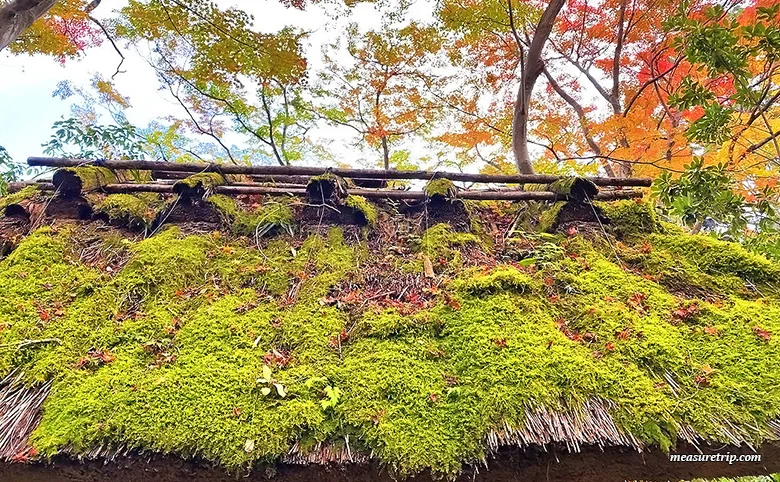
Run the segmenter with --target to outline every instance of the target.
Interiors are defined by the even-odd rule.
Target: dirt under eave
[[[704,479],[765,475],[780,473],[780,445],[766,445],[756,452],[762,455],[762,462],[737,463],[719,462],[700,463],[670,462],[667,454],[656,448],[649,448],[641,453],[629,448],[610,448],[586,447],[579,453],[570,453],[564,448],[548,447],[547,451],[536,449],[505,449],[488,462],[488,467],[468,467],[456,481],[479,481],[504,482],[525,480],[536,481],[606,482],[632,480],[658,481]],[[307,481],[330,482],[350,481],[371,482],[391,482],[395,480],[390,472],[377,464],[323,465],[296,466],[290,465],[268,466],[257,470],[248,476],[230,475],[221,470],[171,456],[158,456],[151,459],[133,457],[106,464],[99,461],[81,463],[68,459],[58,459],[49,464],[0,464],[0,482],[136,482],[152,480],[160,482],[226,482],[240,480],[253,481],[296,482]],[[750,449],[730,446],[698,447],[705,454],[755,454]],[[695,447],[683,444],[674,453],[687,454],[699,453]],[[438,480],[426,473],[406,480],[424,482]]]

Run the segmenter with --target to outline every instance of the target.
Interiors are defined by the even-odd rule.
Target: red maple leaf
[[[700,313],[701,310],[698,304],[694,302],[686,306],[681,306],[676,310],[672,312],[672,316],[674,320],[681,321],[688,321],[690,320]]]

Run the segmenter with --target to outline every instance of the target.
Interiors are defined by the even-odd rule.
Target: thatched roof
[[[5,465],[0,472],[35,481],[36,474],[73,474],[68,458],[111,464],[84,466],[117,479],[128,464],[141,472],[204,462],[232,474],[273,470],[294,480],[300,465],[327,481],[319,466],[337,464],[366,479],[423,473],[454,475],[489,470],[491,480],[545,473],[573,479],[610,462],[616,478],[711,476],[780,472],[780,264],[708,236],[692,236],[659,221],[645,201],[544,203],[479,202],[448,199],[447,193],[416,201],[371,201],[355,196],[318,203],[295,197],[214,195],[202,178],[198,190],[181,194],[79,194],[55,196],[30,188],[0,201],[6,215],[0,218],[0,372],[6,375],[0,394],[0,457],[9,462],[56,462],[54,467]],[[721,450],[763,451],[764,463],[751,466],[671,466],[665,453],[670,450]],[[622,471],[640,459],[657,465]]]

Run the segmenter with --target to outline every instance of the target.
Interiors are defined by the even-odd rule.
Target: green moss
[[[420,250],[425,253],[433,256],[437,256],[448,251],[451,246],[463,246],[472,243],[478,243],[479,239],[474,234],[466,233],[454,232],[448,224],[440,223],[426,230],[422,238],[420,245]]]
[[[476,274],[457,281],[453,286],[454,289],[464,291],[472,295],[478,296],[504,292],[512,292],[523,293],[540,289],[540,284],[530,276],[512,267],[500,267],[495,270],[486,274]]]
[[[592,181],[579,177],[564,177],[546,186],[546,189],[557,194],[572,196],[581,201],[586,201],[594,196],[598,193],[598,188]]]
[[[551,232],[557,224],[558,216],[560,212],[566,204],[566,202],[555,202],[547,209],[542,212],[539,218],[538,230],[541,232]]]
[[[463,270],[461,248],[486,251],[473,234],[453,232],[446,224],[431,227],[405,256],[389,249],[376,253],[363,244],[347,245],[340,230],[288,244],[278,237],[262,250],[216,235],[187,236],[175,227],[136,242],[85,231],[79,227],[37,230],[0,264],[0,344],[12,347],[26,340],[59,339],[54,343],[0,351],[0,367],[25,373],[28,380],[52,380],[53,386],[31,444],[47,457],[66,450],[81,456],[97,446],[121,446],[201,457],[235,470],[280,458],[296,441],[305,447],[349,438],[351,451],[371,452],[402,476],[426,470],[453,475],[486,455],[485,439],[490,430],[525,426],[529,409],[578,410],[593,398],[608,401],[610,414],[621,429],[643,441],[669,449],[686,426],[712,441],[728,443],[727,429],[756,444],[766,438],[770,421],[780,418],[780,305],[775,297],[722,289],[729,280],[773,283],[776,266],[735,246],[701,237],[656,234],[618,247],[618,254],[582,237],[554,240],[567,255],[523,270],[498,262]],[[442,284],[423,288],[409,276],[374,288],[366,281],[377,278],[375,258],[400,257],[407,261],[420,254],[443,259]],[[721,300],[683,299],[643,267],[665,270],[685,257],[686,278],[707,283]],[[267,362],[288,396],[262,396],[261,372]],[[77,248],[82,243],[100,246],[101,256],[113,256],[110,271]],[[94,361],[90,348],[110,353],[109,362]],[[341,393],[333,402],[325,389]]]
[[[427,182],[424,190],[427,197],[432,198],[435,196],[440,196],[446,198],[457,198],[457,189],[453,182],[444,178],[437,178]]]
[[[96,211],[104,213],[113,221],[126,222],[149,228],[156,218],[162,207],[165,204],[159,195],[149,193],[135,195],[127,194],[115,194],[107,196],[105,199],[97,200],[93,203]]]
[[[0,196],[0,215],[3,215],[6,207],[13,204],[17,204],[23,201],[31,198],[35,196],[39,191],[37,186],[28,186],[23,189],[15,193],[9,194],[5,196]]]
[[[84,167],[70,168],[65,169],[73,173],[81,180],[82,186],[82,191],[86,192],[93,191],[110,184],[115,184],[119,182],[119,178],[115,172],[107,168],[95,166],[82,166]]]
[[[653,245],[661,247],[666,251],[695,265],[703,272],[710,275],[724,278],[737,277],[750,284],[757,285],[773,284],[780,282],[780,264],[771,261],[747,250],[738,244],[721,241],[711,236],[699,235],[652,235],[649,240]]]
[[[463,264],[463,255],[458,248],[480,243],[480,239],[472,233],[455,232],[448,224],[440,223],[426,230],[421,238],[413,240],[412,245],[420,256],[427,256],[430,260],[448,265],[454,268]],[[419,273],[424,271],[423,261],[419,258],[413,261],[403,260],[402,264],[402,271]]]
[[[611,224],[611,226],[617,236],[622,238],[642,236],[647,234],[654,233],[663,232],[663,228],[660,223],[652,204],[641,200],[625,200],[613,202],[596,202],[595,205],[600,208]]]
[[[310,185],[317,182],[325,181],[337,183],[340,179],[340,178],[331,172],[324,172],[326,173],[316,176],[312,176],[309,181]]]
[[[348,195],[343,204],[362,213],[365,218],[367,223],[372,226],[376,224],[378,217],[378,212],[375,206],[374,206],[364,198],[360,196]]]
[[[218,173],[206,172],[192,175],[184,179],[177,182],[176,185],[185,186],[191,189],[195,189],[199,187],[211,191],[216,187],[226,184],[223,176]]]
[[[67,360],[73,360],[73,353],[82,349],[86,352],[90,342],[103,337],[104,333],[94,329],[100,322],[102,310],[82,299],[90,296],[103,280],[101,273],[96,270],[77,264],[66,248],[72,234],[70,229],[41,228],[30,235],[2,262],[0,273],[0,290],[4,294],[0,299],[0,342],[5,348],[0,351],[0,366],[5,373],[12,367],[24,367],[24,373],[31,380],[44,380],[60,373]],[[13,349],[28,340],[38,340],[42,339],[59,339],[59,343],[36,345],[20,350]],[[66,325],[58,323],[65,316],[73,316],[79,320]]]
[[[380,311],[372,311],[363,316],[358,327],[360,332],[378,338],[389,338],[394,336],[417,332],[428,332],[431,334],[437,334],[444,326],[442,317],[427,311],[416,313],[411,315],[403,314],[395,310],[382,310]]]
[[[247,212],[240,208],[234,199],[223,195],[212,195],[206,199],[211,204],[222,214],[234,233],[247,236],[254,236],[259,233],[266,233],[274,229],[290,231],[295,223],[291,207],[284,199],[271,201],[260,206],[251,212]]]

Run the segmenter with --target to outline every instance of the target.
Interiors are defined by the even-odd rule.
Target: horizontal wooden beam
[[[541,175],[495,175],[453,172],[377,170],[296,166],[274,166],[168,163],[153,161],[130,160],[94,161],[79,159],[31,157],[28,161],[29,166],[42,166],[64,168],[97,165],[117,170],[121,169],[195,173],[202,172],[218,172],[224,174],[238,174],[258,176],[317,176],[329,172],[342,177],[358,179],[406,179],[429,180],[441,178],[462,182],[517,184],[550,184],[565,178],[561,176]],[[622,186],[649,187],[652,183],[652,179],[636,178],[587,177],[587,179],[599,186]]]
[[[458,193],[458,199],[471,200],[544,201],[552,201],[567,200],[568,196],[550,192],[506,190],[463,190]],[[304,196],[308,195],[304,187],[292,187],[252,186],[246,185],[224,185],[215,187],[214,192],[218,194],[233,195],[281,195]],[[361,196],[370,199],[411,200],[423,200],[428,197],[424,191],[414,191],[379,189],[362,189],[356,188],[347,190],[348,194]],[[173,193],[173,186],[169,184],[118,184],[105,186],[103,191],[110,193],[150,192],[163,193]],[[643,192],[634,190],[601,192],[596,196],[595,200],[612,200],[642,198]]]
[[[568,200],[567,196],[551,192],[537,191],[505,190],[462,190],[458,192],[458,198],[465,200],[544,201],[553,201]],[[229,195],[279,195],[306,196],[306,189],[301,186],[280,187],[276,186],[250,185],[250,183],[244,183],[240,185],[222,185],[214,188],[215,193]],[[361,196],[370,199],[411,200],[423,200],[427,198],[426,192],[386,189],[366,189],[354,188],[348,190],[348,194]],[[113,184],[104,186],[101,190],[109,194],[147,192],[166,194],[174,194],[174,185],[167,182],[161,183],[129,184]],[[601,191],[594,200],[611,200],[634,199],[643,197],[644,193],[638,190]],[[54,184],[30,182],[31,183],[9,183],[9,192],[17,192],[25,187],[33,185],[44,191],[56,191]]]

